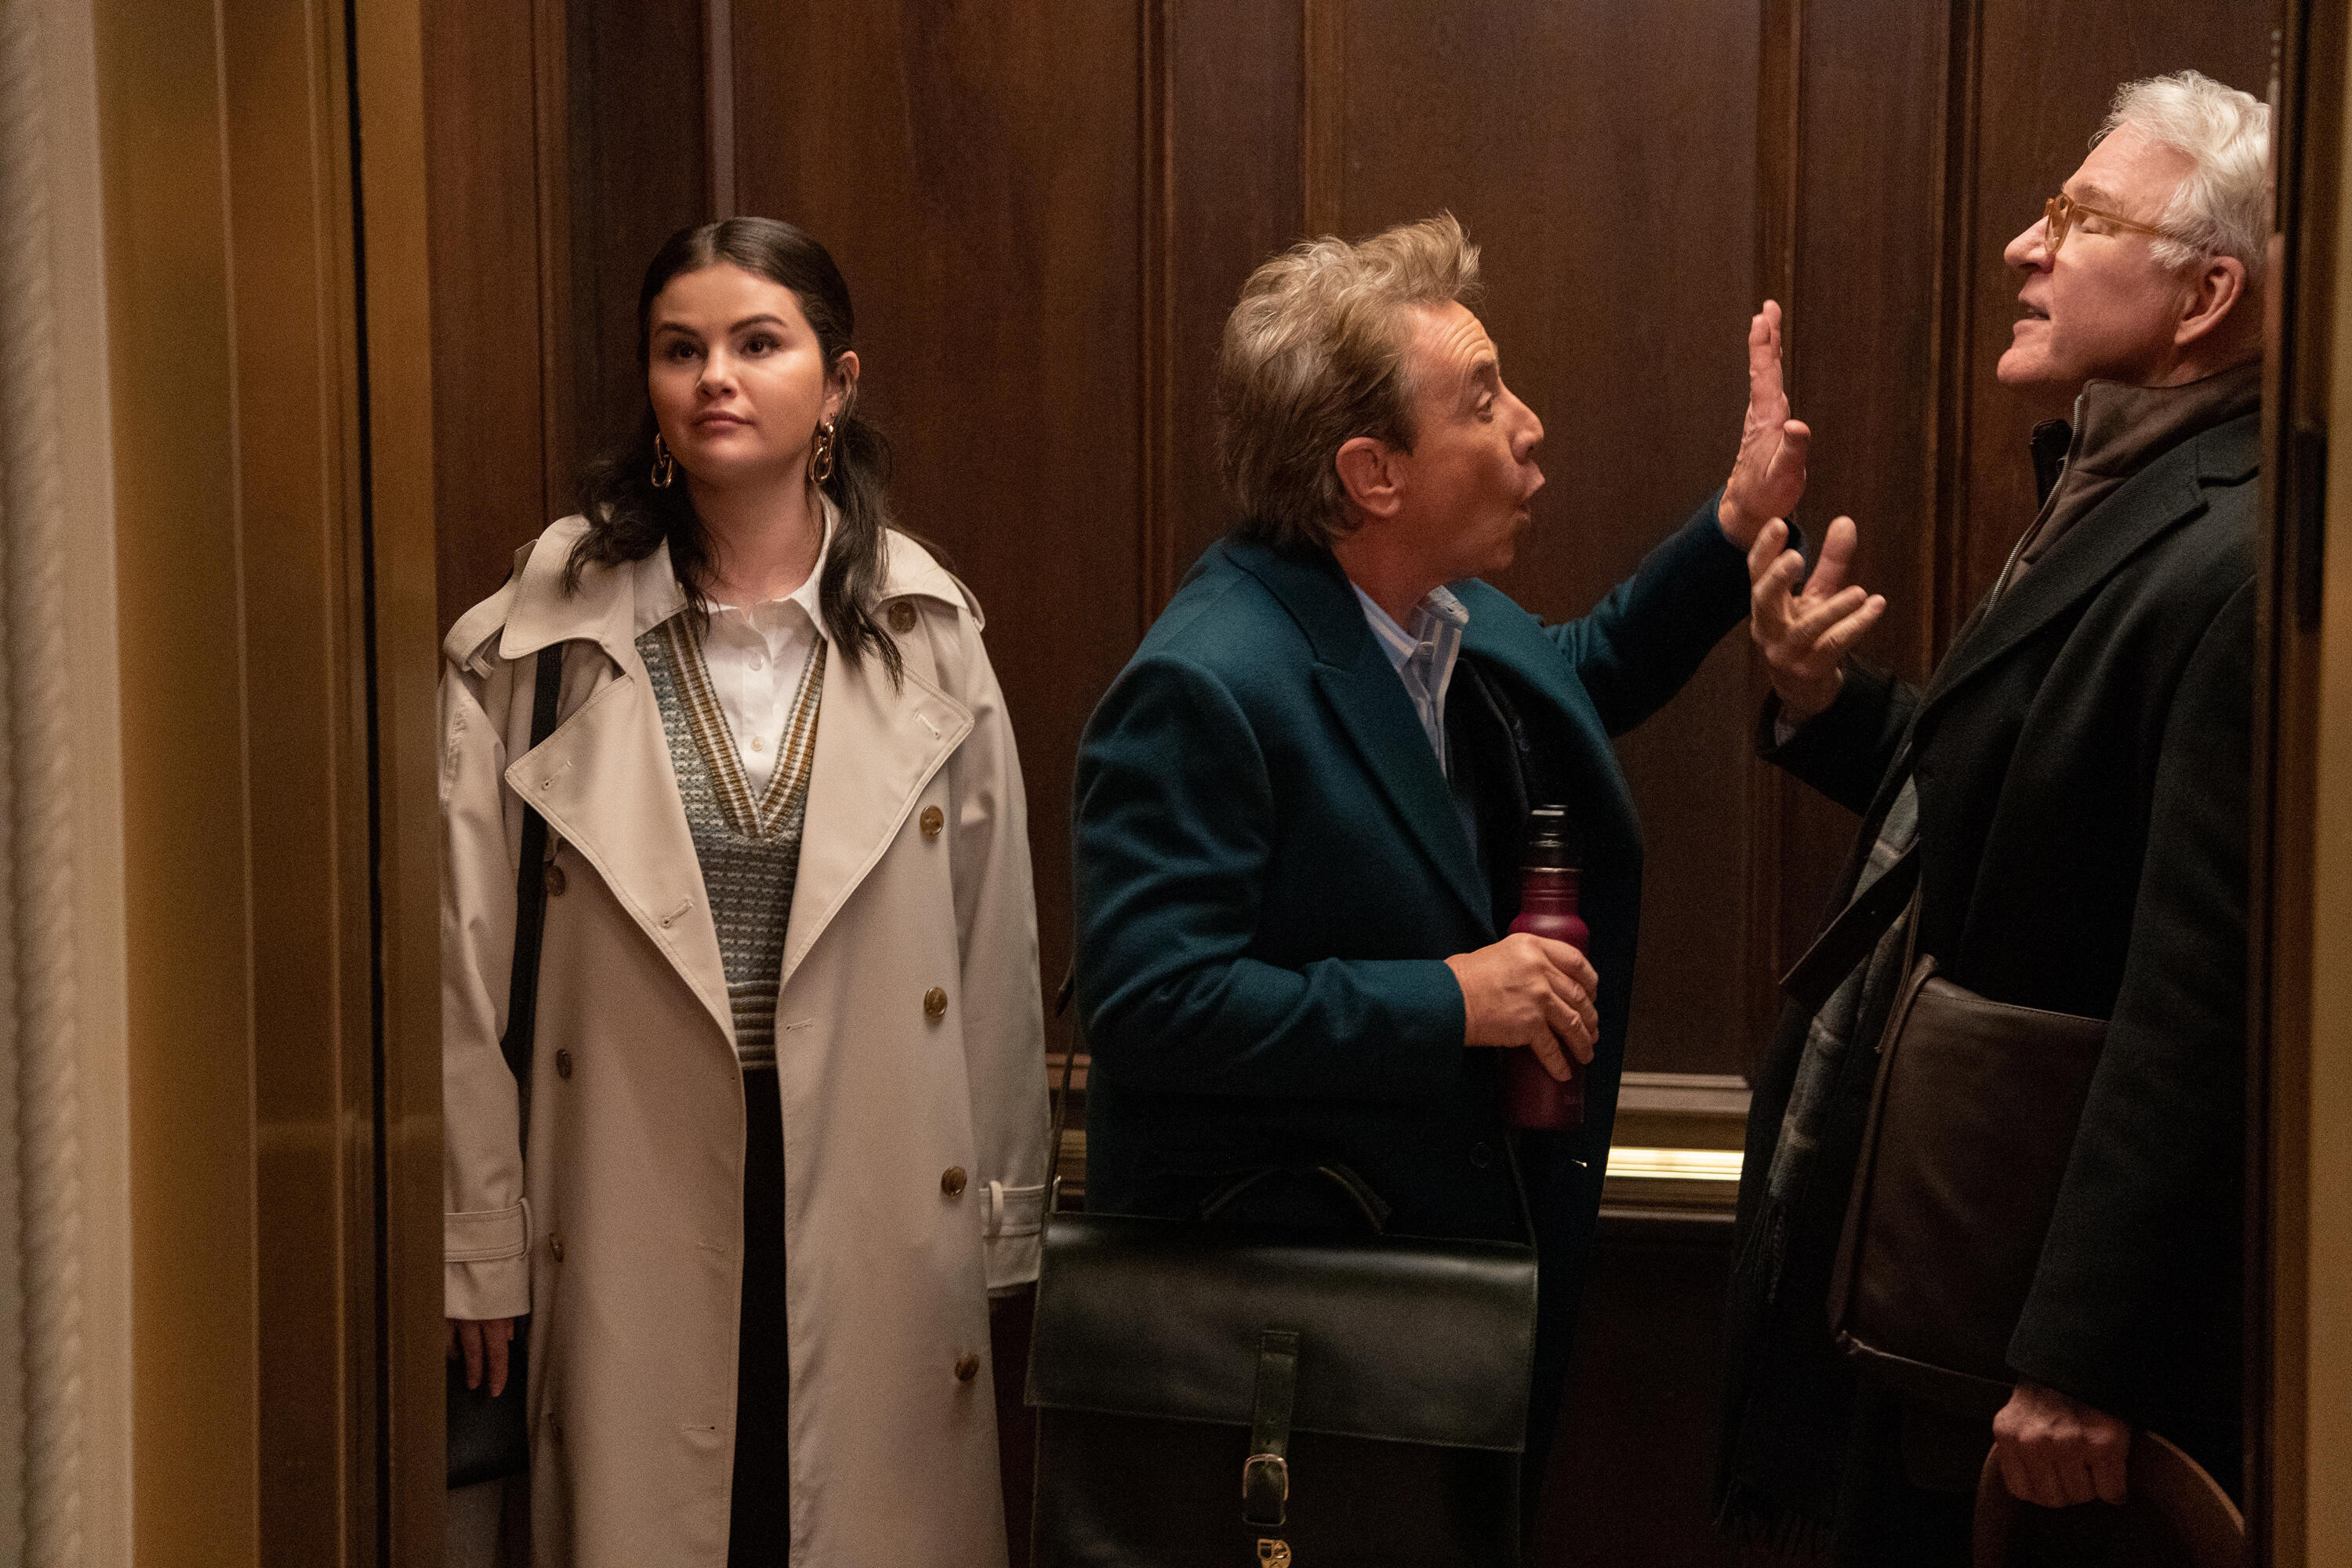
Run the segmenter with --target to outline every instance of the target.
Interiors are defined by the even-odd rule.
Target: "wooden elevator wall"
[[[1229,521],[1214,475],[1210,383],[1222,320],[1253,265],[1306,233],[1360,233],[1450,208],[1485,247],[1486,317],[1513,384],[1547,422],[1537,533],[1502,584],[1548,619],[1579,616],[1722,479],[1745,396],[1741,331],[1759,299],[1785,302],[1796,408],[1817,430],[1808,522],[1851,511],[1864,531],[1863,578],[1893,601],[1867,654],[1923,676],[2031,513],[2023,435],[2042,414],[1991,382],[2017,289],[1999,252],[2072,170],[2117,82],[2189,66],[2263,94],[2273,10],[2221,0],[1952,0],[1903,6],[1847,0],[862,0],[823,6],[699,0],[430,0],[436,438],[443,625],[501,582],[513,549],[566,510],[580,455],[620,433],[642,405],[634,316],[638,272],[671,228],[729,210],[793,218],[833,249],[855,294],[866,405],[894,441],[902,522],[944,547],[983,603],[1027,777],[1046,986],[1069,954],[1068,803],[1074,746],[1087,714],[1192,559]],[[1759,765],[1749,738],[1759,686],[1743,635],[1732,637],[1666,711],[1622,743],[1647,837],[1647,897],[1628,1066],[1654,1073],[1744,1074],[1777,1010],[1774,978],[1811,935],[1853,820]],[[1583,1563],[1705,1563],[1721,1227],[1622,1236],[1605,1247],[1550,1511]]]

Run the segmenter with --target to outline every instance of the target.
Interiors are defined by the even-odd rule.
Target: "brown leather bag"
[[[1993,1002],[1937,976],[1933,956],[1922,957],[1909,973],[1883,1036],[1874,1098],[1831,1286],[1830,1327],[1873,1383],[1954,1415],[1989,1418],[2008,1400],[2016,1381],[2006,1353],[2035,1274],[2106,1032],[2103,1020]]]

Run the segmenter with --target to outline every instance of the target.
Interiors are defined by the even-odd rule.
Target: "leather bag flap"
[[[1127,1216],[1055,1214],[1047,1226],[1027,1392],[1031,1405],[1250,1426],[1262,1332],[1293,1329],[1299,1334],[1293,1427],[1301,1431],[1510,1452],[1523,1451],[1535,1328],[1536,1269],[1533,1249],[1507,1243],[1301,1234]]]
[[[2006,1349],[2032,1285],[2104,1043],[2105,1021],[1990,1001],[1935,975],[1933,960],[1923,958],[1889,1026],[1859,1174],[1847,1216],[1830,1300],[1832,1328],[1888,1383],[1935,1401],[1921,1380],[1937,1373],[1945,1407],[1977,1413],[1993,1390],[2014,1384]]]

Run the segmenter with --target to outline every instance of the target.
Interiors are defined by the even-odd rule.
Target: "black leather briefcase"
[[[1530,1245],[1287,1231],[1118,1215],[1052,1214],[1048,1218],[1026,1396],[1039,1414],[1034,1562],[1040,1568],[1209,1568],[1255,1563],[1317,1568],[1517,1564],[1520,1560],[1520,1483],[1536,1322],[1536,1259]]]

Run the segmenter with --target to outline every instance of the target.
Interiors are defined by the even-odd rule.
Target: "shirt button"
[[[954,1374],[959,1382],[969,1384],[975,1378],[980,1366],[980,1361],[976,1354],[967,1352],[959,1357],[954,1366]]]
[[[764,667],[761,658],[754,656],[748,660],[748,668],[752,670],[757,671]]]
[[[940,1181],[941,1191],[948,1196],[959,1196],[965,1190],[968,1179],[966,1172],[961,1167],[950,1167],[943,1173]]]
[[[935,1021],[943,1017],[948,1006],[948,996],[942,988],[933,987],[927,991],[923,998],[923,1011],[928,1017]]]
[[[750,742],[751,749],[755,752],[764,752],[766,749],[766,742],[763,737],[754,736]]]
[[[1469,1154],[1469,1158],[1474,1166],[1483,1170],[1493,1165],[1495,1156],[1492,1147],[1483,1142],[1473,1146]]]
[[[903,634],[913,631],[916,621],[916,613],[912,605],[904,600],[892,603],[889,611],[889,621],[892,631]]]
[[[551,1235],[549,1244],[551,1257],[560,1263],[564,1258],[564,1246],[560,1235]]]
[[[551,862],[545,868],[545,887],[549,896],[559,897],[565,892],[567,877],[560,866]]]
[[[938,806],[926,807],[920,816],[919,822],[920,830],[926,837],[936,837],[943,828],[943,814]]]
[[[573,1074],[573,1060],[572,1053],[567,1049],[559,1049],[556,1054],[556,1066],[559,1077],[568,1080]]]

